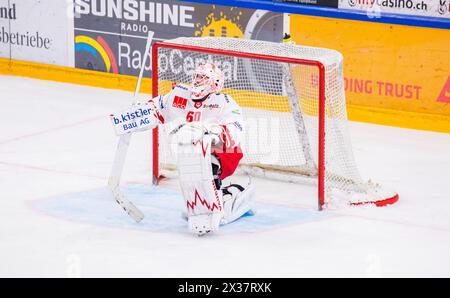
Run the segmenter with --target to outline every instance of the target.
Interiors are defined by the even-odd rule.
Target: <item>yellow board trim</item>
[[[95,71],[86,70],[29,62],[12,60],[0,58],[0,74],[16,76],[20,76],[53,81],[97,87],[130,91],[134,91],[137,82],[137,78],[133,76],[120,75]],[[440,115],[423,113],[409,112],[387,109],[353,105],[348,105],[347,109],[350,120],[391,126],[440,132],[450,133],[450,117]],[[151,79],[144,78],[141,93],[151,93]]]
[[[430,131],[448,133],[450,133],[450,116],[427,113],[412,112],[362,106],[355,105],[347,105],[348,118],[353,121],[370,123],[405,128]]]
[[[127,91],[134,91],[137,83],[137,77],[133,76],[121,75],[96,71],[86,70],[45,64],[0,58],[0,74],[16,76],[20,76],[52,81],[90,86],[111,89],[115,89]],[[145,78],[142,80],[141,93],[146,93],[151,94],[151,79]]]

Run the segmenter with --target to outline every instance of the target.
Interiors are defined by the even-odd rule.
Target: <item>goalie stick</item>
[[[121,136],[118,143],[112,169],[108,183],[108,187],[117,203],[137,222],[139,222],[144,218],[144,214],[130,201],[125,196],[120,189],[121,174],[122,174],[126,156],[130,142],[132,133],[129,133]],[[142,80],[144,69],[150,49],[151,42],[153,38],[154,32],[150,31],[148,33],[146,46],[139,76],[134,94],[132,105],[136,104]]]

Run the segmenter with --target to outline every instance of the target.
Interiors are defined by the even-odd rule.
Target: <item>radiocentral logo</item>
[[[79,35],[75,37],[75,52],[77,53],[89,55],[95,59],[103,61],[105,68],[105,72],[111,72],[117,74],[119,73],[118,66],[116,59],[113,52],[108,44],[103,37],[99,36],[95,39],[91,37],[83,35]]]

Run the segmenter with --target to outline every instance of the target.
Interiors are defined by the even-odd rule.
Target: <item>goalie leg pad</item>
[[[211,161],[211,139],[206,134],[202,140],[194,143],[180,144],[178,148],[178,168],[180,185],[186,204],[189,230],[194,233],[200,235],[212,231],[218,230],[220,222],[223,216],[222,193],[217,190],[214,180]]]
[[[248,212],[252,210],[255,194],[254,186],[250,184],[245,188],[237,184],[232,184],[228,186],[223,188],[223,195],[224,215],[222,220],[222,224],[227,224],[232,222],[238,219]]]
[[[218,231],[221,220],[223,216],[221,213],[213,213],[211,214],[204,214],[192,216],[188,216],[188,222],[189,230],[193,233],[201,236],[210,232]]]

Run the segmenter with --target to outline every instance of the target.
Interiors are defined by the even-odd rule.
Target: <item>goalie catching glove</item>
[[[227,148],[231,146],[231,138],[230,138],[225,125],[220,125],[203,122],[191,122],[187,123],[178,124],[175,129],[173,129],[171,133],[173,142],[182,145],[195,143],[203,139],[203,135],[209,135],[211,138],[211,144],[215,146],[220,144],[224,144]]]

